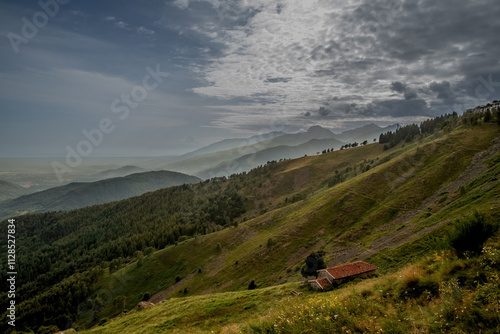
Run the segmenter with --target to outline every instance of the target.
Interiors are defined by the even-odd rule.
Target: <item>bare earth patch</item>
[[[450,222],[446,220],[434,225],[415,232],[416,226],[407,225],[412,220],[424,210],[434,205],[439,199],[443,193],[448,193],[453,194],[472,180],[476,178],[488,168],[485,165],[485,161],[500,152],[500,138],[496,138],[487,150],[477,153],[473,158],[471,163],[463,173],[451,182],[445,185],[424,201],[418,208],[402,214],[390,223],[385,225],[373,232],[384,230],[394,229],[397,225],[405,224],[406,226],[377,239],[373,242],[370,248],[360,253],[356,258],[363,260],[383,249],[395,247],[426,234]],[[403,175],[393,183],[393,187],[399,185],[416,172],[412,169]],[[357,247],[351,247],[351,249],[342,250],[347,254],[352,254]]]
[[[167,297],[169,295],[173,292],[179,287],[191,280],[195,275],[195,273],[192,273],[187,276],[171,286],[165,290],[159,292],[153,295],[148,301],[150,303],[157,304],[163,302]]]

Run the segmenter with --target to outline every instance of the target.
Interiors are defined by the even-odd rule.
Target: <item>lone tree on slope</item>
[[[301,270],[301,272],[302,276],[306,278],[309,276],[317,276],[317,270],[323,269],[326,268],[324,257],[325,253],[322,249],[321,251],[314,252],[309,255],[305,260],[304,264]]]

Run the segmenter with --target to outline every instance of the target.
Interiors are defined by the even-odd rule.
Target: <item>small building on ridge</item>
[[[320,290],[324,290],[329,287],[333,284],[339,284],[347,280],[358,277],[365,278],[369,277],[378,267],[362,261],[355,262],[337,266],[319,270],[317,272],[317,279],[308,281],[311,286],[315,289]]]

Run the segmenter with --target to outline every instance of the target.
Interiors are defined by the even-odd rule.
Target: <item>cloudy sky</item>
[[[147,1],[117,0],[96,1],[72,0],[0,0],[0,156],[65,156],[68,146],[96,156],[134,156],[175,154],[194,149],[224,138],[244,137],[274,131],[294,132],[318,124],[337,132],[372,122],[381,125],[415,122],[447,112],[458,111],[500,98],[500,6],[497,0],[454,1],[406,0],[373,1],[369,0],[151,0]],[[93,143],[90,149],[81,143],[86,140]]]

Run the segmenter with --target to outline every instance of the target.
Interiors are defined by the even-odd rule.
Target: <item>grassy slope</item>
[[[110,333],[239,333],[326,333],[346,332],[377,333],[383,332],[404,333],[440,332],[461,333],[471,332],[496,333],[500,324],[498,299],[500,295],[499,283],[500,263],[500,244],[498,236],[488,242],[482,255],[467,259],[459,259],[450,251],[441,252],[424,258],[395,272],[375,278],[350,282],[335,290],[321,294],[313,292],[302,283],[291,283],[249,291],[229,292],[200,296],[172,299],[162,304],[145,310],[133,311],[123,317],[112,320],[85,333],[105,334]],[[300,296],[291,296],[291,290],[302,292]]]
[[[445,228],[444,222],[454,219],[474,208],[497,217],[498,185],[494,180],[498,173],[495,159],[490,160],[490,169],[466,185],[463,190],[439,197],[439,191],[463,172],[471,162],[475,154],[488,148],[491,142],[500,133],[496,126],[484,126],[480,128],[460,130],[434,141],[427,139],[419,149],[416,144],[383,152],[379,145],[375,145],[287,162],[286,167],[278,177],[270,178],[268,187],[279,195],[267,199],[269,209],[275,209],[233,228],[195,239],[191,239],[148,256],[141,267],[133,264],[100,281],[100,297],[103,310],[94,314],[97,318],[110,317],[121,307],[111,301],[119,295],[126,296],[126,309],[131,309],[146,292],[152,294],[172,286],[166,297],[185,297],[184,288],[188,296],[229,291],[245,290],[252,279],[259,287],[272,286],[280,283],[300,281],[300,274],[296,272],[309,252],[324,248],[331,263],[344,262],[352,259],[365,257],[381,267],[381,272],[399,268],[415,258],[429,251],[428,237],[424,228],[437,226],[437,235]],[[368,160],[392,154],[399,149],[399,156],[335,187],[312,191],[318,187],[313,184],[318,173],[330,173],[351,163],[360,161],[358,154]],[[143,312],[156,312],[151,321],[156,324],[164,319],[166,310],[171,310],[181,303],[191,303],[201,306],[218,298],[226,299],[226,294],[172,299],[161,306]],[[309,196],[306,200],[283,206],[283,198],[291,185]],[[230,322],[231,311],[226,310],[199,326],[210,328],[215,321],[219,327]],[[135,324],[141,312],[114,321],[103,327],[104,332],[116,332],[110,327],[122,323]],[[257,307],[266,307],[265,298],[258,297],[262,291],[277,291],[278,297],[291,288],[285,286],[256,291]],[[379,245],[376,242],[387,236],[400,234],[407,231],[394,241]],[[438,196],[437,202],[425,203],[433,195]],[[174,285],[177,274],[184,279]],[[93,312],[82,311],[82,315],[92,316]],[[189,324],[180,324],[174,328],[186,328]],[[222,250],[217,252],[216,243],[221,243]],[[429,208],[424,212],[420,211],[422,204]],[[270,237],[274,242],[272,246],[267,245]],[[311,184],[311,188],[304,187],[299,184]]]
[[[158,306],[136,312],[134,311],[125,317],[110,321],[103,327],[95,328],[91,333],[160,333],[164,332],[173,333],[204,333],[213,330],[217,331],[224,327],[234,327],[237,323],[256,318],[264,314],[281,301],[287,299],[292,289],[309,294],[299,283],[287,283],[289,284],[249,291],[229,292],[172,299]]]

